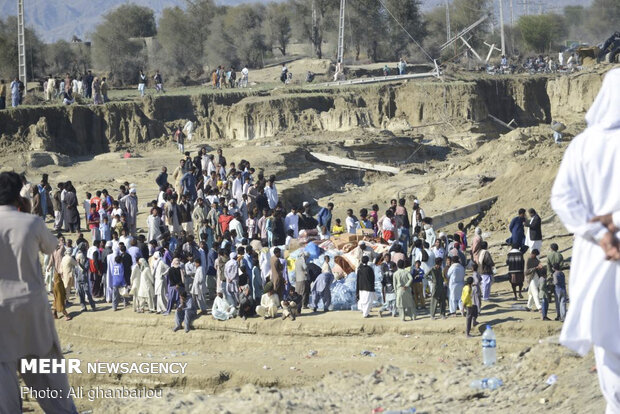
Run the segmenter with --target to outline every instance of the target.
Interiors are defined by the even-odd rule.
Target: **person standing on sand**
[[[477,308],[473,300],[473,291],[472,287],[473,283],[473,277],[468,277],[462,291],[461,298],[460,298],[466,311],[466,337],[470,338],[472,336],[470,333],[472,325],[475,326],[477,325]]]
[[[518,211],[518,215],[511,220],[509,227],[511,233],[511,237],[506,241],[509,245],[513,246],[517,245],[520,251],[525,244],[525,233],[524,226],[526,210],[521,207]]]
[[[516,243],[508,254],[506,263],[508,267],[508,271],[515,301],[519,298],[523,299],[522,290],[524,280],[525,264],[523,254]],[[517,286],[518,288],[518,298],[517,295]]]
[[[405,264],[404,260],[399,260],[397,264],[398,269],[394,274],[394,289],[396,293],[396,307],[398,308],[398,312],[401,316],[401,320],[405,322],[405,316],[410,316],[411,320],[415,320],[417,316],[417,311],[415,307],[411,288],[413,281],[413,279],[409,271],[405,270]]]
[[[491,287],[493,280],[493,269],[495,264],[488,249],[488,243],[485,241],[481,242],[481,247],[478,253],[478,261],[477,263],[481,272],[481,281],[480,285],[482,297],[482,300],[489,300],[490,296]]]
[[[551,205],[569,232],[575,234],[570,276],[571,305],[567,313],[559,342],[584,356],[593,346],[601,389],[607,403],[607,414],[620,413],[620,244],[618,234],[620,224],[620,173],[618,161],[620,154],[620,69],[612,69],[605,76],[600,91],[586,115],[587,127],[583,133],[574,138],[566,150],[552,190]]]
[[[431,319],[436,319],[435,315],[438,304],[439,305],[441,317],[444,319],[446,318],[445,312],[446,308],[446,289],[444,285],[444,280],[443,273],[441,268],[443,260],[439,257],[435,259],[435,265],[429,272],[428,277],[432,280],[431,287],[431,296],[430,311]]]
[[[527,211],[530,217],[530,220],[524,222],[524,226],[529,228],[528,234],[526,238],[526,243],[531,250],[536,249],[540,251],[542,247],[542,239],[543,239],[541,227],[541,218],[533,208],[531,208]]]
[[[0,331],[0,380],[0,401],[2,412],[11,413],[22,413],[22,403],[17,373],[19,361],[23,358],[42,359],[54,359],[56,363],[63,358],[60,344],[51,315],[38,256],[38,252],[49,255],[53,252],[58,242],[48,229],[41,218],[30,214],[29,203],[19,195],[22,185],[19,175],[12,172],[0,173],[0,262],[4,264],[0,269]],[[68,394],[70,389],[67,375],[63,373],[45,374],[22,373],[21,376],[26,386],[42,394],[37,400],[42,410],[49,413],[72,414],[77,413],[73,400]],[[59,390],[67,398],[51,398],[45,396],[45,390]],[[61,284],[60,277],[56,273],[56,278]]]
[[[458,256],[454,255],[452,258],[450,266],[447,273],[449,290],[449,313],[456,316],[456,313],[460,308],[461,314],[464,314],[463,304],[461,302],[461,296],[465,281],[465,267],[461,264]]]
[[[361,263],[357,270],[356,296],[358,301],[358,309],[361,311],[364,318],[368,318],[373,303],[375,299],[375,279],[374,270],[368,265],[369,257],[365,255],[362,256]]]

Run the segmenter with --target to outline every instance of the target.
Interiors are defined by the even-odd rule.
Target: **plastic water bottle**
[[[483,364],[488,366],[492,365],[496,363],[496,338],[494,333],[490,325],[487,325],[485,331],[482,336],[482,348]]]
[[[499,378],[494,377],[490,378],[484,378],[480,380],[474,380],[470,385],[471,388],[478,389],[487,389],[494,390],[502,386],[503,382]]]

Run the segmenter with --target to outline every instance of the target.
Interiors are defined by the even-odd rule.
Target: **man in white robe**
[[[278,197],[277,190],[275,184],[273,180],[269,180],[269,182],[268,180],[264,189],[264,193],[267,198],[268,204],[270,209],[274,210],[278,202]]]
[[[154,313],[156,311],[154,297],[154,278],[146,259],[140,258],[138,263],[140,270],[140,280],[137,292],[137,297],[138,307],[140,311],[144,311],[146,305],[150,313]]]
[[[157,313],[164,313],[167,309],[167,289],[166,276],[169,270],[169,266],[166,265],[160,255],[160,252],[155,252],[153,256],[155,260],[153,266],[154,288],[155,300]]]
[[[212,316],[214,319],[224,321],[233,318],[235,315],[235,308],[228,303],[224,297],[223,292],[218,292],[213,304],[212,311]]]
[[[207,314],[207,306],[205,298],[207,291],[206,280],[201,262],[201,258],[199,257],[194,259],[194,263],[196,268],[195,273],[194,279],[191,288],[190,293],[193,297],[194,301],[198,306],[203,314]]]
[[[586,115],[587,129],[570,143],[566,151],[552,190],[551,205],[567,229],[575,235],[570,276],[571,304],[560,337],[560,342],[583,356],[593,347],[601,389],[607,403],[607,414],[620,413],[620,246],[618,229],[620,225],[620,139],[620,69],[613,69],[607,73],[598,95]]]
[[[226,298],[228,302],[235,306],[239,303],[238,298],[239,288],[239,274],[238,276],[239,267],[237,259],[237,253],[231,252],[229,256],[229,259],[225,266],[224,271],[225,276],[226,280]]]
[[[129,229],[130,234],[134,237],[136,236],[137,226],[138,202],[135,188],[131,188],[128,195],[124,196],[120,201],[120,204],[126,213],[126,219]]]
[[[293,230],[293,238],[296,239],[299,237],[299,215],[297,214],[297,210],[294,206],[285,218],[285,232],[289,233],[288,230]]]

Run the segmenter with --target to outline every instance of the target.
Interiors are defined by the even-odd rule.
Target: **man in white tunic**
[[[620,413],[620,246],[618,229],[620,224],[620,124],[620,68],[609,71],[593,104],[586,115],[587,129],[573,140],[566,151],[552,190],[551,205],[568,230],[575,235],[570,277],[571,304],[560,337],[560,342],[583,356],[593,347],[601,389],[607,403],[607,414]]]
[[[138,202],[135,188],[131,188],[128,195],[127,195],[120,200],[120,204],[123,208],[126,213],[126,218],[129,228],[130,234],[134,237],[136,236],[137,226]]]
[[[235,315],[235,308],[228,303],[225,298],[222,292],[218,292],[213,304],[212,311],[212,316],[214,319],[224,321],[233,318]]]
[[[167,289],[166,276],[169,270],[169,266],[166,265],[161,257],[160,252],[158,251],[153,254],[154,260],[153,267],[154,289],[156,309],[156,313],[164,313],[167,309]]]
[[[22,186],[20,176],[14,173],[5,172],[0,175],[0,264],[0,346],[0,413],[22,413],[20,387],[17,374],[20,358],[33,359],[43,358],[59,360],[63,358],[60,344],[51,315],[38,256],[39,252],[49,255],[55,250],[58,241],[46,227],[44,221],[38,216],[25,213],[30,211],[28,203],[18,195]],[[42,410],[47,413],[78,413],[69,393],[68,379],[65,373],[45,374],[35,374],[26,372],[20,374],[26,387],[30,387],[42,396],[37,400]],[[46,390],[56,390],[65,398],[54,398],[46,397]]]
[[[144,311],[145,308],[148,308],[149,312],[153,313],[156,311],[154,297],[154,278],[146,259],[140,258],[138,263],[140,270],[140,280],[137,292],[137,297],[138,307],[140,311]]]
[[[196,267],[194,279],[191,288],[190,292],[195,302],[198,306],[203,314],[207,314],[207,306],[205,298],[207,292],[206,279],[203,268],[201,265],[201,261],[200,257],[194,259],[194,263]]]

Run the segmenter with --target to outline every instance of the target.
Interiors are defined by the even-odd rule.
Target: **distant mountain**
[[[88,33],[92,32],[101,19],[102,15],[125,3],[131,3],[152,8],[158,19],[164,8],[177,6],[184,7],[187,2],[183,0],[57,0],[24,0],[26,26],[33,27],[42,39],[46,42],[53,42],[60,39],[70,40],[74,34],[82,39],[87,38]],[[17,15],[17,0],[0,0],[0,16]],[[233,5],[250,2],[242,0],[217,0],[216,4]],[[254,0],[253,2],[268,2],[265,0]]]
[[[24,0],[26,13],[26,25],[34,28],[44,41],[51,42],[61,39],[70,40],[75,35],[86,40],[95,27],[101,20],[102,15],[122,4],[131,2],[140,5],[152,8],[158,19],[163,8],[178,6],[182,7],[186,4],[185,0]],[[531,0],[527,1],[519,0],[513,0],[515,18],[524,13],[524,3],[530,3],[530,13],[535,13],[540,10],[561,13],[564,6],[569,5],[580,5],[587,6],[591,4],[592,0]],[[17,0],[0,0],[0,16],[16,15],[17,11]],[[216,4],[235,5],[243,3],[266,3],[270,0],[216,0]],[[426,11],[438,6],[445,4],[445,0],[422,0],[422,9]],[[509,8],[510,0],[503,0],[506,7],[504,14],[507,22],[509,19]],[[492,1],[496,9],[496,16],[498,0]]]

